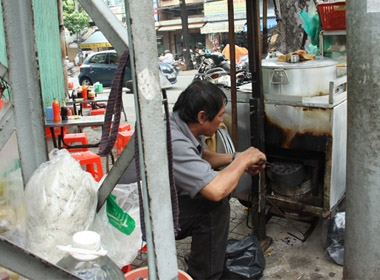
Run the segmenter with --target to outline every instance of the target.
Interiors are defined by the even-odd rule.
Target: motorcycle
[[[231,87],[230,67],[230,63],[228,59],[224,55],[220,53],[214,53],[208,54],[206,53],[199,68],[198,67],[198,72],[195,76],[194,79],[206,80],[213,83],[223,87]],[[244,74],[240,71],[236,73],[236,82],[238,86],[244,82]]]
[[[252,75],[249,70],[249,58],[248,54],[247,54],[240,56],[239,60],[236,65],[236,71],[238,72],[242,72],[244,77],[243,78],[244,83],[252,80]]]
[[[181,69],[184,65],[185,67],[185,60],[183,56],[178,57],[173,63],[170,64],[175,68],[175,69],[177,72],[178,73]]]

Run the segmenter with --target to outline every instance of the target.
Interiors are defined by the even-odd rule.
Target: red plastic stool
[[[130,131],[131,129],[130,124],[128,123],[120,123],[118,128],[118,132],[125,131]],[[118,136],[117,137],[115,142],[115,146],[117,146]],[[112,124],[111,126],[111,131],[112,129]]]
[[[132,270],[132,268],[131,264],[130,264],[123,266],[121,269],[123,273],[124,274]]]
[[[80,133],[73,133],[65,134],[63,138],[64,143],[65,143],[68,145],[75,143],[80,143],[83,145],[87,145],[88,143],[88,139],[86,133],[82,133],[84,132]],[[68,146],[64,145],[63,147],[67,149],[70,152],[74,152],[87,151],[90,149],[86,148],[68,148]]]
[[[129,132],[131,129],[130,124],[128,123],[120,123],[118,129],[119,132],[128,130]]]
[[[101,108],[99,109],[95,109],[91,110],[90,115],[104,115],[104,114],[106,110],[107,109]]]
[[[98,155],[90,151],[87,151],[83,152],[79,152],[73,153],[71,154],[73,158],[79,162],[81,166],[85,166],[86,167],[86,171],[92,174],[93,178],[98,182],[102,179],[103,175],[103,170],[102,166],[101,157]]]
[[[118,132],[117,138],[115,142],[115,145],[117,149],[117,154],[120,155],[122,151],[127,144],[131,138],[134,132],[133,130],[124,130],[126,131],[122,131]]]

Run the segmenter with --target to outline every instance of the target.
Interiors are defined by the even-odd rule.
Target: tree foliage
[[[90,18],[81,6],[77,3],[76,4],[76,0],[65,0],[62,2],[63,8],[63,14],[64,24],[68,31],[69,30],[70,34],[76,34],[83,30],[84,28],[89,27]]]

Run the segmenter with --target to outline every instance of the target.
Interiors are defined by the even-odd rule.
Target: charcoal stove
[[[344,199],[346,184],[347,101],[346,76],[338,78],[331,76],[331,83],[327,86],[328,92],[318,92],[313,95],[309,94],[305,96],[299,93],[286,95],[282,91],[264,92],[265,136],[265,152],[269,162],[280,161],[286,161],[295,162],[304,166],[307,174],[300,191],[294,186],[295,191],[291,194],[278,191],[277,186],[266,176],[265,196],[266,204],[271,206],[275,213],[280,214],[288,218],[308,217],[311,221],[319,218],[330,219],[340,202]],[[250,146],[252,137],[249,127],[249,121],[256,113],[253,104],[248,101],[252,93],[249,86],[241,87],[237,94],[238,130],[238,150],[243,150]],[[252,190],[251,181],[246,179],[239,183],[234,195],[240,199],[245,199]],[[228,128],[231,129],[231,109],[227,106],[224,120]],[[267,219],[271,218],[272,212]],[[308,86],[304,84],[299,87]]]

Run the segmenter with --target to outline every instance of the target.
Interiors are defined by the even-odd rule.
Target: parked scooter
[[[180,56],[172,63],[171,64],[175,69],[177,72],[178,73],[181,69],[184,65],[185,67],[185,60],[183,56]]]
[[[231,87],[230,68],[230,63],[228,59],[224,55],[220,53],[214,53],[208,54],[206,53],[197,73],[194,78],[195,79],[207,80],[208,81],[223,87]],[[240,71],[236,73],[236,82],[238,86],[244,82],[244,73]]]
[[[242,71],[244,83],[248,82],[252,80],[252,75],[250,71],[249,70],[249,58],[248,54],[247,54],[240,56],[239,60],[236,65],[236,69],[237,73]]]

